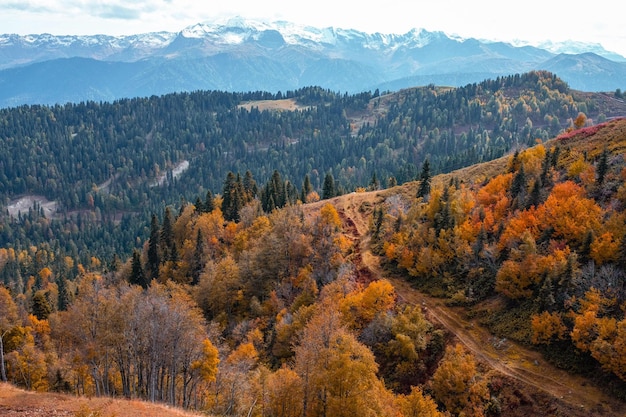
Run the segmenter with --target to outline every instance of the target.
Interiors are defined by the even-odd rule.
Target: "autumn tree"
[[[587,120],[587,116],[582,112],[579,112],[576,118],[573,123],[575,129],[579,129],[585,126]]]
[[[489,397],[489,393],[486,382],[478,375],[475,361],[472,355],[466,352],[461,344],[447,347],[445,355],[433,376],[432,385],[435,398],[445,405],[447,411],[456,414],[462,413],[466,416],[483,416],[485,404]]]
[[[532,343],[537,344],[548,344],[554,341],[563,339],[567,330],[559,314],[555,312],[552,313],[545,311],[543,313],[533,315],[531,323],[532,335]]]
[[[240,310],[243,299],[243,286],[240,277],[239,267],[233,258],[227,257],[217,262],[209,261],[200,277],[199,285],[197,289],[196,300],[201,307],[210,318],[216,318],[225,322],[233,318],[233,315]]]
[[[372,282],[364,289],[360,289],[349,294],[341,301],[340,308],[344,322],[351,328],[356,329],[361,329],[368,325],[377,315],[386,313],[394,307],[396,298],[395,290],[391,284],[385,280],[377,280]]]
[[[290,368],[283,366],[275,372],[271,373],[265,382],[267,389],[265,404],[268,414],[277,417],[301,417],[303,412],[303,404],[302,400],[303,392],[302,381],[299,375]]]
[[[19,328],[21,335],[13,350],[7,354],[7,361],[9,365],[10,375],[10,379],[15,383],[24,387],[29,390],[45,391],[49,388],[48,377],[48,363],[54,362],[54,354],[50,339],[50,328],[47,320],[39,320],[36,316],[30,315]]]
[[[410,393],[406,395],[399,395],[397,399],[403,417],[444,417],[443,413],[439,411],[436,402],[427,394],[423,392],[421,388],[413,386]]]
[[[378,367],[370,350],[356,340],[356,338],[341,325],[340,315],[330,303],[323,303],[304,329],[298,345],[295,350],[295,371],[302,380],[303,398],[303,416],[347,416],[368,414],[377,408],[377,397],[372,394],[378,381],[376,375]]]
[[[319,216],[314,219],[311,226],[311,243],[310,262],[313,268],[313,275],[319,287],[326,284],[334,279],[334,271],[336,271],[343,260],[343,252],[346,248],[345,241],[340,231],[341,221],[339,214],[333,204],[327,203],[320,209]]]
[[[555,236],[566,239],[570,242],[577,246],[581,245],[586,234],[590,231],[598,231],[601,223],[602,209],[598,206],[594,200],[585,197],[585,192],[583,188],[571,181],[566,181],[555,185],[552,191],[546,200],[544,204],[537,209],[537,216],[544,228],[553,228]]]
[[[7,335],[13,328],[14,326],[18,325],[18,312],[17,307],[6,287],[0,286],[0,377],[3,382],[7,382],[7,378],[4,353],[4,342]]]

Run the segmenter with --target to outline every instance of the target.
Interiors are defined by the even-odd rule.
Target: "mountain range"
[[[306,27],[283,21],[269,23],[235,18],[190,26],[177,33],[162,32],[123,36],[106,36],[0,35],[0,107],[10,107],[25,104],[49,104],[86,101],[111,101],[119,98],[156,95],[180,91],[211,90],[234,91],[287,91],[313,85],[352,93],[377,89],[392,90],[428,84],[460,86],[490,78],[541,69],[555,73],[573,88],[586,91],[612,91],[625,88],[626,59],[595,44],[565,43],[536,46],[460,38],[443,33],[415,29],[403,34],[366,33],[350,29]]]

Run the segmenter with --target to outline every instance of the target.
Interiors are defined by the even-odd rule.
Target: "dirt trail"
[[[626,416],[626,408],[623,403],[605,394],[585,378],[567,373],[554,367],[544,360],[541,354],[523,347],[511,341],[497,339],[476,322],[463,318],[458,309],[446,306],[441,300],[423,294],[415,289],[405,280],[386,276],[381,268],[379,260],[371,251],[368,231],[373,205],[384,197],[382,193],[354,193],[331,200],[341,217],[347,232],[358,244],[354,260],[357,265],[358,275],[362,278],[387,278],[394,286],[400,300],[410,304],[421,305],[430,320],[439,323],[456,337],[480,361],[494,370],[546,393],[567,404],[574,410],[579,411],[576,415],[611,416]]]

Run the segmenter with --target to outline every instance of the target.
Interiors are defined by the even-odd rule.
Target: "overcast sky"
[[[219,1],[207,0],[0,0],[0,33],[33,34],[37,33],[68,34],[109,34],[114,35],[164,31],[177,32],[190,25],[223,17],[238,15],[250,18],[269,20],[284,20],[321,27],[331,26],[357,29],[368,32],[394,33],[403,34],[413,28],[442,31],[450,35],[505,41],[521,40],[535,42],[546,40],[557,41],[570,40],[603,44],[606,49],[626,56],[626,19],[616,5],[605,1],[585,2],[554,0],[529,0],[513,2],[498,0],[430,0],[426,1],[380,0],[375,2],[331,0],[223,0]]]

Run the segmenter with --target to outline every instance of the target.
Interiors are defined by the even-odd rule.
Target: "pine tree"
[[[199,283],[200,275],[204,267],[204,241],[201,230],[198,229],[196,241],[196,245],[194,251],[194,255],[192,261],[191,269],[192,285],[196,285]]]
[[[144,288],[144,289],[148,287],[148,283],[145,276],[141,262],[141,256],[139,250],[134,250],[133,252],[131,268],[131,273],[129,279],[129,283],[132,285],[138,285]]]
[[[371,180],[369,186],[370,190],[374,191],[379,189],[380,188],[380,184],[377,177],[376,173],[374,172]]]
[[[431,182],[430,164],[428,159],[426,159],[423,164],[419,179],[419,185],[417,193],[417,198],[426,198],[430,194]]]
[[[375,209],[373,214],[374,218],[374,229],[372,235],[372,239],[376,242],[377,242],[380,236],[380,232],[383,224],[384,217],[384,213],[382,208],[377,208],[379,209]]]
[[[334,179],[333,175],[330,172],[326,174],[325,179],[323,185],[322,195],[322,199],[328,199],[332,198],[336,196],[336,188]]]
[[[523,163],[520,163],[519,168],[512,182],[510,192],[511,190],[511,196],[513,200],[518,197],[523,198],[526,188],[526,177]]]
[[[287,183],[283,181],[278,171],[275,169],[272,176],[261,192],[261,201],[263,210],[268,213],[272,212],[275,208],[281,208],[287,205],[288,199],[288,194]]]
[[[303,203],[307,203],[307,198],[309,195],[313,190],[313,188],[308,174],[306,174],[304,180],[301,193],[301,198],[300,198]]]
[[[32,304],[32,313],[40,320],[46,320],[52,312],[52,309],[46,295],[45,291],[39,290],[33,295]]]
[[[527,205],[528,208],[532,206],[537,207],[538,207],[541,201],[541,190],[542,186],[540,178],[537,178],[534,183],[530,193],[529,199]]]
[[[197,197],[194,205],[196,213],[201,213],[205,212],[205,209],[204,204],[200,198],[201,197]]]
[[[204,208],[205,212],[209,213],[213,211],[215,207],[214,198],[210,190],[208,190],[205,199]]]
[[[224,183],[222,197],[223,195],[222,204],[222,211],[225,220],[237,222],[239,221],[239,212],[243,205],[243,184],[239,175],[235,176],[234,172],[229,172]]]
[[[258,192],[258,188],[256,182],[253,177],[251,172],[248,169],[244,175],[243,182],[243,187],[245,196],[244,201],[246,205],[248,203],[257,197]]]
[[[57,302],[59,311],[66,311],[70,303],[70,300],[67,285],[67,279],[64,277],[60,277],[57,282],[58,288],[58,300]]]
[[[604,149],[600,156],[598,161],[596,170],[597,174],[597,181],[598,187],[602,186],[605,179],[606,174],[608,170],[608,153],[606,149]]]
[[[159,275],[160,261],[159,249],[160,239],[160,227],[156,215],[152,213],[151,222],[151,229],[148,246],[148,254],[147,252],[148,259],[147,268],[151,279],[157,279]]]
[[[169,207],[165,207],[163,222],[161,226],[160,242],[160,246],[162,257],[163,262],[171,258],[171,248],[174,242],[173,231],[173,221],[171,211]]]

